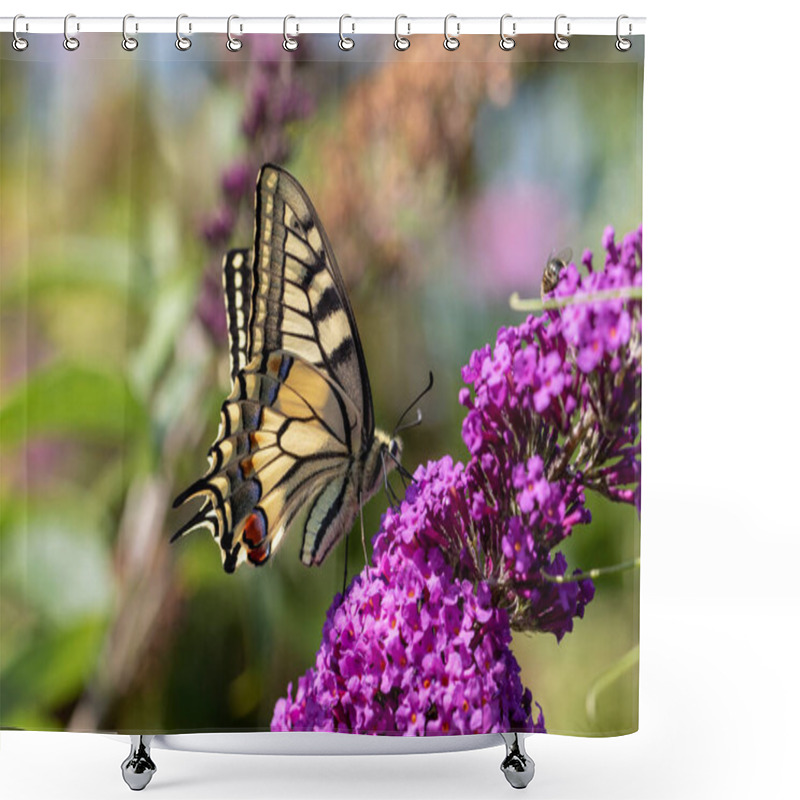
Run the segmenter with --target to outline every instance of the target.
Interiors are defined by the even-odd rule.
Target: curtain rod
[[[360,17],[346,15],[340,23],[340,17],[290,17],[286,23],[283,17],[236,17],[231,24],[231,30],[236,36],[251,33],[283,34],[285,24],[290,35],[318,33],[339,34],[395,34],[396,26],[400,35],[431,34],[444,35],[446,20],[442,17]],[[558,31],[563,36],[600,35],[617,36],[617,17],[574,17],[558,15]],[[500,17],[459,17],[451,14],[446,28],[451,36],[500,33]],[[85,33],[122,33],[123,17],[86,17],[69,15],[68,27],[70,36]],[[503,30],[509,36],[528,34],[554,34],[556,17],[517,17],[505,15]],[[129,16],[126,25],[128,35],[151,33],[176,33],[176,17],[141,17]],[[199,33],[227,33],[228,17],[199,17],[181,14],[180,29],[183,36]],[[17,21],[17,34],[44,33],[65,34],[65,17],[20,17]],[[620,31],[622,36],[641,35],[645,33],[645,17],[622,17]],[[14,17],[0,17],[0,32],[13,31]]]

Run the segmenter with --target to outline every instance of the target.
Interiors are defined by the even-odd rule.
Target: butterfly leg
[[[144,789],[149,783],[157,768],[150,755],[150,745],[154,737],[150,735],[131,735],[131,749],[129,755],[121,766],[123,778],[126,783],[132,790],[137,791]]]
[[[405,480],[407,480],[411,483],[417,483],[413,476],[401,463],[398,458],[389,451],[386,452],[392,459],[395,462],[396,468],[398,472],[404,480],[404,485],[406,487]]]
[[[522,789],[526,787],[534,777],[535,766],[533,760],[526,754],[524,746],[524,735],[516,733],[501,733],[506,747],[506,757],[501,764],[501,769],[512,788]]]
[[[390,505],[395,510],[399,509],[400,502],[389,481],[384,455],[381,452],[381,459],[383,468],[384,482],[384,488]]]

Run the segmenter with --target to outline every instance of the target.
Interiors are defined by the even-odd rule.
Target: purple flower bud
[[[223,173],[222,180],[222,187],[225,194],[231,201],[236,202],[240,201],[251,189],[253,170],[246,162],[240,162],[231,166]]]
[[[202,228],[202,234],[210,246],[215,247],[224,247],[231,235],[235,222],[234,214],[228,206],[223,206],[204,222]]]

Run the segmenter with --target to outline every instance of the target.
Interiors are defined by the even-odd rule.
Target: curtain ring
[[[129,36],[127,33],[127,21],[130,19],[134,19],[134,15],[130,14],[126,14],[123,18],[122,25],[122,40],[121,45],[124,50],[131,52],[137,49],[139,43],[137,38]],[[136,28],[138,31],[138,23]]]
[[[617,40],[615,44],[616,49],[621,52],[625,52],[631,48],[632,44],[631,40],[621,36],[620,30],[621,26],[620,21],[629,19],[629,17],[625,15],[621,15],[617,18],[616,29],[616,34]],[[628,24],[628,35],[632,33],[632,28],[630,22]]]
[[[453,14],[449,14],[445,17],[444,24],[444,38],[443,47],[449,51],[454,51],[459,47],[460,43],[459,39],[457,37],[460,30],[460,23],[457,22],[456,27],[456,36],[454,37],[450,36],[448,32],[448,23],[450,19],[457,19],[457,15]]]
[[[289,36],[288,31],[288,21],[296,19],[296,17],[292,15],[288,15],[284,18],[283,33],[284,37],[283,48],[287,51],[292,51],[296,50],[298,46],[297,38]]]
[[[406,51],[410,46],[410,39],[400,36],[399,31],[399,23],[400,19],[408,19],[406,15],[402,14],[395,17],[395,38],[394,47],[399,51]],[[407,23],[408,31],[408,35],[410,35],[410,23]]]
[[[353,39],[348,37],[345,37],[343,33],[343,24],[345,19],[353,19],[349,14],[345,14],[340,17],[339,24],[339,33],[340,39],[338,45],[341,50],[348,51],[352,49],[355,43]],[[353,22],[352,26],[352,30],[354,33],[355,26]]]
[[[569,40],[561,35],[558,29],[560,19],[567,19],[566,15],[560,14],[555,17],[554,30],[555,39],[554,44],[555,49],[559,51],[565,51],[569,46]],[[570,23],[568,20],[566,28],[566,36],[570,37]]]
[[[231,32],[231,24],[234,19],[239,19],[238,15],[232,15],[228,17],[227,26],[227,38],[226,47],[231,52],[237,52],[242,49],[243,44],[242,40],[234,37]],[[240,30],[241,32],[241,25]]]
[[[181,20],[188,18],[188,14],[179,14],[176,19],[176,38],[175,47],[181,51],[187,51],[192,45],[191,39],[182,35],[180,29]],[[191,32],[191,23],[189,29]]]
[[[500,20],[500,40],[499,45],[502,50],[507,51],[513,49],[515,45],[515,40],[511,37],[516,34],[516,23],[512,21],[512,36],[507,36],[504,32],[504,23],[506,19],[512,18],[512,14],[504,14]]]
[[[77,16],[74,14],[67,14],[64,19],[64,38],[63,47],[70,52],[77,50],[80,45],[79,40],[75,37],[70,36],[68,32],[68,24],[70,19],[73,19]],[[79,24],[76,22],[76,30],[79,30]]]
[[[28,40],[19,36],[17,29],[18,20],[27,18],[23,15],[19,14],[14,16],[12,26],[12,35],[13,33],[12,45],[15,50],[19,52],[26,50],[29,44]]]

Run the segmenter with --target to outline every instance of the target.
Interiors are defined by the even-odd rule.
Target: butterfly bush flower
[[[519,666],[510,650],[511,634],[507,612],[494,606],[489,585],[460,578],[459,568],[448,561],[452,537],[459,536],[466,476],[462,465],[447,457],[419,469],[400,509],[387,512],[374,542],[373,561],[350,585],[343,600],[339,595],[327,615],[316,665],[300,678],[295,698],[290,684],[288,697],[277,701],[271,730],[322,730],[417,735],[482,733],[508,731],[544,731],[544,720],[539,705],[533,719],[531,692],[522,688]]]
[[[544,730],[543,712],[520,682],[519,667],[509,648],[512,630],[552,633],[560,641],[595,595],[592,581],[569,567],[559,545],[590,517],[585,492],[593,490],[615,501],[639,505],[639,420],[641,374],[641,227],[616,244],[613,228],[604,231],[604,269],[595,269],[591,252],[583,254],[584,275],[572,263],[564,269],[542,315],[498,331],[495,345],[476,350],[462,370],[461,404],[467,409],[461,435],[471,458],[464,464],[447,456],[419,467],[401,505],[387,510],[373,542],[373,560],[329,609],[316,663],[275,707],[272,730],[330,730],[414,734]]]

